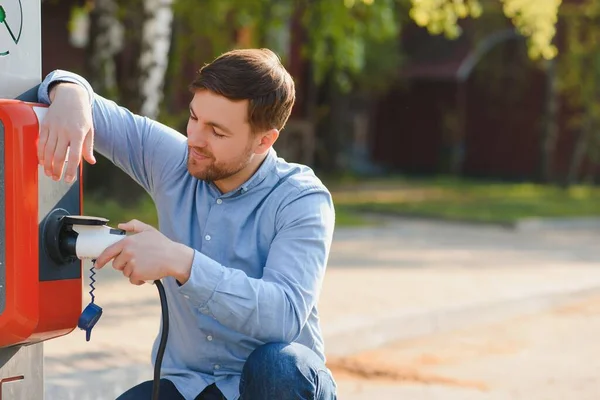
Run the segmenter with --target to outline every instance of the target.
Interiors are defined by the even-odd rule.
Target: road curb
[[[466,327],[493,323],[516,317],[523,316],[547,310],[551,308],[573,302],[594,295],[600,295],[600,281],[591,285],[587,285],[565,289],[540,291],[536,293],[500,299],[493,301],[464,304],[435,310],[427,311],[404,312],[376,320],[368,321],[368,316],[345,321],[329,328],[324,334],[326,347],[326,353],[328,357],[342,357],[377,348],[392,342],[417,338],[442,332],[460,329]]]
[[[600,230],[600,218],[594,217],[573,217],[571,218],[527,218],[519,220],[515,225],[515,229],[521,231],[555,230],[555,229],[566,230],[576,230],[580,229],[589,230]]]
[[[569,230],[600,230],[600,217],[591,216],[581,217],[528,217],[506,222],[490,221],[481,221],[469,219],[447,217],[431,215],[411,213],[376,211],[363,211],[359,213],[365,217],[384,224],[390,220],[421,221],[441,224],[499,228],[517,231]],[[355,227],[339,227],[335,230],[346,229],[352,229]]]

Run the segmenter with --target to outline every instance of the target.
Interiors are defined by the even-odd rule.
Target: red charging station
[[[81,214],[82,195],[81,176],[72,184],[54,181],[43,173],[43,168],[38,166],[37,147],[40,118],[47,109],[43,105],[15,100],[0,100],[0,154],[0,200],[0,238],[0,273],[0,283],[4,289],[0,293],[0,347],[38,342],[64,335],[76,328],[81,309],[82,295],[81,260],[69,260],[61,264],[53,260],[47,250],[44,241],[45,234],[44,229],[49,218],[67,214],[76,215]]]
[[[42,13],[41,0],[1,0],[0,5],[0,400],[44,400],[43,346],[45,341],[65,335],[77,328],[82,309],[82,262],[74,257],[65,257],[61,248],[59,230],[65,226],[65,215],[82,215],[81,166],[78,179],[72,185],[62,180],[57,182],[46,176],[37,159],[37,147],[41,122],[48,108],[38,103],[37,92],[42,76]]]
[[[59,243],[56,221],[65,215],[79,215],[82,211],[82,168],[79,166],[79,177],[71,184],[47,177],[38,162],[37,149],[41,121],[47,110],[45,105],[18,100],[0,99],[0,400],[16,400],[43,399],[43,341],[68,334],[76,328],[82,308],[82,262],[75,258],[52,257],[52,245]]]

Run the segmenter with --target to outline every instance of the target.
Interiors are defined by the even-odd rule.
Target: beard
[[[189,173],[197,179],[212,182],[226,179],[236,174],[248,166],[251,161],[253,153],[249,145],[242,154],[231,161],[227,162],[220,162],[215,159],[213,155],[204,149],[194,148],[197,152],[206,157],[208,157],[208,159],[201,161],[195,160],[191,154],[192,147],[190,147],[188,153],[187,166]]]

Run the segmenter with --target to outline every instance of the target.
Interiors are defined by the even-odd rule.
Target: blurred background
[[[600,109],[596,101],[600,86],[600,58],[598,52],[600,3],[591,0],[259,0],[103,0],[43,0],[43,75],[58,67],[85,75],[99,94],[115,100],[135,112],[155,118],[185,133],[189,95],[187,86],[201,66],[231,48],[266,46],[277,52],[296,81],[297,101],[290,122],[275,147],[283,158],[313,166],[333,189],[353,189],[362,180],[378,187],[389,183],[419,190],[419,197],[391,192],[387,195],[351,198],[336,192],[341,224],[356,223],[355,211],[375,211],[511,223],[518,218],[536,216],[595,215],[600,211],[594,186],[600,167]],[[145,207],[145,194],[116,168],[101,161],[99,165],[86,171],[87,210],[95,211],[95,202],[113,200],[121,206],[148,208],[146,219],[152,218],[152,207]]]
[[[600,0],[42,0],[43,75],[57,68],[78,72],[90,81],[97,93],[185,133],[191,95],[187,88],[198,68],[231,48],[268,47],[277,53],[296,81],[297,99],[290,121],[275,145],[280,157],[312,166],[332,191],[337,211],[337,227],[319,306],[329,365],[339,383],[340,399],[482,400],[499,399],[598,399],[600,395],[600,360],[589,356],[600,350],[600,256],[597,250],[600,226]],[[111,399],[130,386],[150,378],[149,353],[161,312],[153,287],[132,288],[120,275],[101,270],[97,295],[106,312],[90,343],[84,343],[80,332],[46,344],[47,399]],[[96,166],[85,165],[85,214],[107,217],[113,224],[135,218],[155,225],[156,211],[147,194],[101,156]]]

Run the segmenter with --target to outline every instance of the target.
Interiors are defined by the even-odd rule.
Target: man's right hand
[[[67,161],[67,167],[65,173],[65,180],[70,183],[74,181],[77,175],[78,167],[82,157],[91,164],[95,164],[96,160],[93,154],[93,144],[94,136],[91,103],[90,105],[88,94],[85,89],[76,84],[70,83],[60,83],[53,87],[49,94],[51,102],[47,113],[42,122],[38,146],[38,156],[39,164],[44,166],[45,173],[56,181],[60,180],[63,173],[65,161]]]

